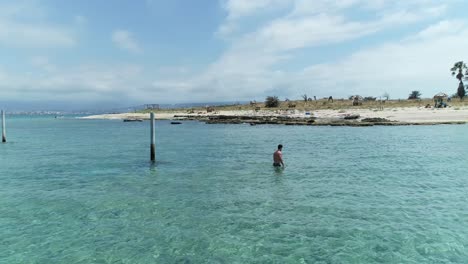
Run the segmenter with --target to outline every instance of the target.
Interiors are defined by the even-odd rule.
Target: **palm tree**
[[[460,99],[460,101],[463,101],[463,97],[464,98],[466,94],[464,84],[463,86],[463,82],[461,82],[460,81],[459,86],[457,90],[457,94]]]
[[[456,77],[461,83],[463,78],[467,73],[468,75],[468,72],[467,71],[464,75],[463,71],[468,69],[467,65],[462,61],[458,61],[460,62],[455,63],[453,67],[451,69],[452,74],[454,77],[456,73],[457,74]],[[457,73],[458,71],[458,75]]]
[[[459,81],[459,85],[457,90],[457,94],[461,101],[463,99],[465,95],[466,94],[465,89],[463,82],[464,77],[467,75],[468,75],[468,68],[466,64],[462,61],[460,61],[454,64],[454,65],[451,69],[452,76],[455,76]],[[463,72],[466,71],[465,73]]]

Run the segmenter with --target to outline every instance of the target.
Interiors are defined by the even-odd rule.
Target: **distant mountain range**
[[[218,102],[196,103],[189,103],[167,104],[158,104],[160,109],[165,109],[186,108],[198,107],[211,106],[222,106],[229,105],[244,104],[249,102],[243,101],[236,101],[234,102]],[[130,107],[114,108],[111,109],[94,112],[95,113],[118,113],[133,112],[146,109],[148,104],[144,104],[142,105],[134,106]]]

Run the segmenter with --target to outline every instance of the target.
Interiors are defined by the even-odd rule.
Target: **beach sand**
[[[318,119],[337,120],[342,119],[348,115],[359,115],[360,119],[369,118],[384,118],[393,121],[415,123],[435,123],[458,122],[468,122],[468,107],[458,108],[443,108],[439,109],[418,107],[408,107],[406,108],[390,108],[382,110],[361,109],[321,110],[309,111],[310,114]],[[268,110],[252,111],[254,110],[224,111],[220,110],[215,113],[208,113],[188,114],[182,111],[166,112],[156,112],[155,117],[160,120],[168,120],[177,119],[177,116],[187,116],[197,118],[201,118],[209,116],[223,115],[234,116],[277,116],[308,117],[305,111],[293,110]],[[81,117],[85,119],[149,119],[149,113],[123,113],[119,114],[106,114]]]

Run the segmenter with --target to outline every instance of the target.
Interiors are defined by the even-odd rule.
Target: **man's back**
[[[273,159],[274,163],[282,163],[282,154],[281,150],[276,150],[273,155]]]
[[[284,164],[282,156],[282,150],[283,146],[280,144],[279,146],[278,144],[278,149],[274,152],[273,157],[273,166],[278,167],[283,166],[284,168]]]

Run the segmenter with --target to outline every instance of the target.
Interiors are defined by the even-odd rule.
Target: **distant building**
[[[160,108],[159,104],[146,104],[145,107],[145,109],[150,110],[159,110]]]

